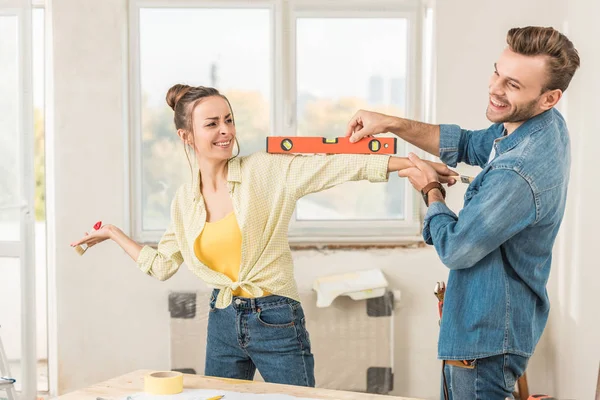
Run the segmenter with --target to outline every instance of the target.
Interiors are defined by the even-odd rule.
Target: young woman
[[[387,181],[388,172],[413,167],[412,163],[405,158],[379,155],[348,155],[314,156],[274,155],[261,152],[245,157],[232,156],[236,135],[233,112],[228,100],[214,88],[174,85],[166,95],[167,103],[174,109],[175,128],[186,149],[195,155],[198,167],[192,183],[182,185],[176,193],[171,206],[171,223],[156,249],[138,244],[113,225],[105,225],[71,245],[86,244],[91,246],[111,238],[136,261],[142,271],[161,280],[169,279],[184,261],[192,272],[214,289],[210,304],[205,375],[252,380],[257,367],[267,382],[307,386],[314,386],[314,362],[303,312],[294,278],[292,257],[287,238],[288,225],[298,199],[307,194],[323,190],[347,181],[368,179],[373,182]],[[446,183],[453,183],[455,173],[442,164],[431,163]]]

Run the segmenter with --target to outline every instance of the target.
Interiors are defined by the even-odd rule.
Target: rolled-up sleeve
[[[168,279],[175,274],[183,262],[183,258],[178,245],[176,232],[177,224],[172,215],[172,220],[168,228],[163,235],[156,249],[149,246],[144,246],[141,251],[136,262],[139,268],[145,273],[162,281]]]
[[[367,163],[367,179],[373,183],[384,182],[388,182],[388,167],[390,156],[368,156]]]
[[[426,243],[433,244],[442,262],[450,269],[462,269],[471,267],[488,254],[532,223],[536,221],[536,205],[533,192],[528,182],[514,170],[497,169],[489,172],[485,177],[478,191],[457,216],[442,202],[433,202],[427,212],[424,223],[423,236]]]
[[[460,127],[456,125],[440,125],[440,146],[439,150],[440,154],[440,159],[446,164],[454,168],[460,160],[459,157],[459,149],[460,139],[462,135]]]
[[[478,165],[482,167],[487,163],[491,149],[496,138],[501,137],[504,127],[500,124],[495,124],[484,130],[474,131],[466,130],[457,125],[446,125],[442,124],[440,127],[440,149],[439,147],[440,158],[444,163],[454,168],[460,161],[472,165]]]

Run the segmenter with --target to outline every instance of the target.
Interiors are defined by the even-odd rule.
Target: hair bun
[[[191,88],[189,85],[175,84],[168,91],[166,95],[166,101],[169,106],[175,111],[176,106],[179,101]]]

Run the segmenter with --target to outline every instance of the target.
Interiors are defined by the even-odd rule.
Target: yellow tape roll
[[[164,372],[156,372],[146,375],[144,379],[144,391],[149,394],[161,395],[177,394],[183,392],[183,376],[180,372],[166,371]]]

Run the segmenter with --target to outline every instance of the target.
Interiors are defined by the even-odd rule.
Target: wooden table
[[[184,388],[191,389],[213,389],[240,392],[244,393],[271,394],[279,393],[294,396],[322,399],[341,400],[418,400],[401,397],[369,394],[314,388],[275,384],[260,382],[225,379],[196,375],[184,374]],[[87,388],[58,397],[57,400],[95,400],[99,397],[109,400],[118,400],[130,394],[143,392],[143,376],[154,371],[144,370],[139,370],[92,386]]]

